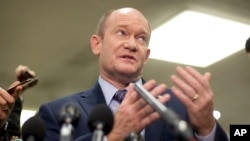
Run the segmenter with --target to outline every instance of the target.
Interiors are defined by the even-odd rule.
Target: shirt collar
[[[107,105],[109,105],[115,93],[118,89],[111,84],[105,80],[100,77],[102,76],[99,76],[98,80],[98,84],[99,83],[101,88],[104,95],[105,100]],[[142,84],[142,79],[139,79],[137,82],[141,84]],[[127,89],[128,89],[128,87],[124,88]]]

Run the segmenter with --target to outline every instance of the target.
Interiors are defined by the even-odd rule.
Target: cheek
[[[110,42],[104,45],[102,49],[102,51],[103,55],[111,59],[117,59],[115,57],[117,53],[118,55],[119,49],[119,45],[120,47],[119,43],[114,41],[115,42]]]
[[[145,62],[148,60],[149,53],[149,50],[148,49],[144,49],[140,52],[142,52],[141,57],[144,63]]]
[[[110,53],[106,50],[104,49],[101,53],[101,59],[107,61],[109,60]]]
[[[148,59],[148,55],[145,55],[144,58],[143,65],[146,65],[148,61],[149,57]]]
[[[102,60],[108,63],[111,63],[114,58],[114,53],[112,49],[111,48],[107,48],[107,45],[105,49],[105,47],[102,48],[100,56]]]

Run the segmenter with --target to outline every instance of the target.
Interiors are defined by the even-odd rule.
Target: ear
[[[144,62],[144,66],[146,64],[149,58],[150,53],[150,49],[147,49],[146,56],[146,58]]]
[[[101,46],[101,41],[100,43],[101,39],[100,37],[96,35],[92,35],[90,40],[91,46],[91,47],[93,54],[98,55],[100,54]]]

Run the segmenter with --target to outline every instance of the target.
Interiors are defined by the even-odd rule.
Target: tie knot
[[[114,98],[114,99],[120,103],[121,103],[124,98],[127,91],[126,89],[121,89],[123,90],[119,90],[115,93]]]

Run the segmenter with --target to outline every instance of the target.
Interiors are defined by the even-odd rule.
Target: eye
[[[140,35],[139,40],[146,41],[146,37],[142,36],[141,37]]]
[[[118,30],[117,34],[120,35],[125,35],[126,34],[124,30]]]
[[[147,42],[147,37],[145,36],[138,36],[138,40],[142,41]]]

